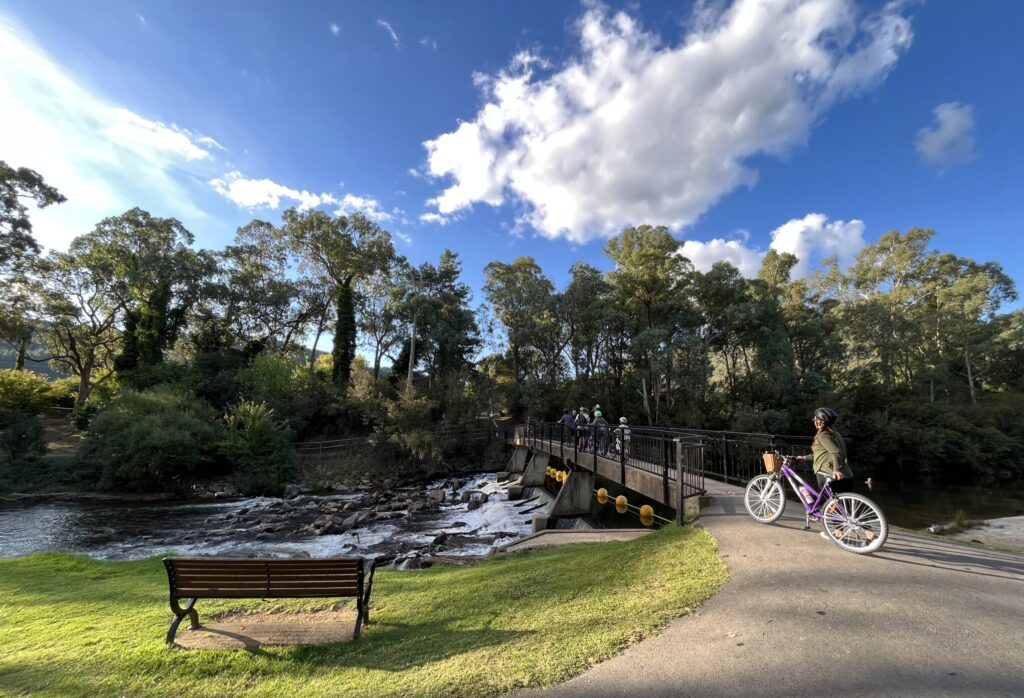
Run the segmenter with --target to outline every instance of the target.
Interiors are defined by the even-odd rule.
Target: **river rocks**
[[[446,497],[446,492],[442,489],[437,489],[428,491],[428,497],[430,501],[441,503],[445,501]]]

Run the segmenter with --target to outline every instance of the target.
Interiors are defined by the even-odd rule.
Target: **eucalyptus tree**
[[[307,281],[289,277],[289,248],[271,223],[255,220],[237,230],[234,243],[220,253],[220,274],[223,280],[223,298],[224,314],[237,341],[245,344],[250,355],[265,349],[286,352],[300,345],[310,327],[320,323],[326,309],[322,296]]]
[[[536,377],[542,364],[540,347],[546,343],[544,333],[552,329],[554,285],[531,256],[517,257],[512,263],[493,261],[484,268],[485,277],[484,290],[495,317],[504,331],[508,344],[508,353],[517,385],[530,373]]]
[[[645,225],[627,229],[606,244],[605,253],[616,265],[606,276],[618,304],[634,322],[632,345],[640,385],[637,391],[641,397],[648,422],[653,425],[659,421],[662,399],[671,385],[672,349],[686,304],[685,300],[693,269],[692,263],[679,253],[681,243],[671,235],[666,227]]]
[[[72,252],[51,254],[36,285],[40,308],[40,332],[48,350],[48,355],[32,359],[38,361],[48,361],[80,379],[74,408],[76,412],[84,406],[94,388],[110,378],[115,369],[115,358],[122,349],[124,334],[123,329],[125,313],[117,281],[111,277],[105,264],[97,265],[92,257]]]
[[[39,209],[66,201],[57,189],[47,184],[41,175],[27,167],[14,168],[0,159],[0,274],[23,269],[26,260],[39,254],[40,248],[32,233],[32,226],[25,201],[32,201]]]
[[[123,313],[123,344],[115,362],[117,370],[127,378],[137,369],[163,363],[165,350],[171,346],[185,325],[189,309],[200,298],[207,280],[217,266],[211,254],[190,248],[195,238],[177,219],[156,217],[139,208],[134,208],[119,216],[106,218],[98,223],[93,231],[74,239],[69,247],[70,257],[109,281],[109,290]]]
[[[332,380],[339,388],[347,387],[351,376],[351,364],[355,357],[357,341],[356,298],[355,282],[384,267],[395,255],[391,235],[361,214],[334,217],[317,210],[301,212],[293,208],[285,211],[279,233],[300,260],[300,269],[313,273],[329,289],[335,314]]]
[[[407,261],[398,255],[390,258],[383,258],[377,268],[357,282],[357,315],[362,345],[373,354],[372,368],[374,379],[379,379],[382,361],[405,339],[406,325],[403,315],[404,305],[410,299],[411,279],[411,270]]]

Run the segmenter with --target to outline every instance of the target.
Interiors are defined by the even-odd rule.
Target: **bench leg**
[[[199,626],[198,614],[194,609],[197,599],[190,599],[183,609],[179,604],[177,599],[171,598],[171,610],[176,615],[171,624],[166,637],[166,641],[169,645],[173,644],[176,633],[181,622],[188,616],[190,622],[189,628],[196,630]]]

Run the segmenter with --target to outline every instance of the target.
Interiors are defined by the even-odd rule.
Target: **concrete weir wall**
[[[543,486],[546,478],[546,470],[549,464],[551,456],[547,453],[537,452],[527,461],[520,484],[525,487],[532,486]]]
[[[550,509],[549,516],[569,516],[584,515],[589,513],[593,496],[595,480],[594,474],[586,471],[572,471],[568,475],[560,489]]]
[[[516,445],[506,469],[510,473],[518,473],[523,472],[530,454],[529,447],[521,445]]]

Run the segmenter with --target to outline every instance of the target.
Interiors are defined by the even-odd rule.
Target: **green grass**
[[[472,567],[435,567],[421,572],[381,570],[374,582],[371,623],[360,641],[319,647],[275,647],[252,651],[168,649],[162,641],[170,620],[164,571],[160,561],[102,562],[60,554],[43,554],[0,562],[0,695],[94,696],[98,695],[175,696],[253,695],[260,696],[480,696],[563,681],[649,635],[673,617],[684,615],[715,593],[728,576],[710,535],[697,527],[669,528],[629,543],[586,544],[529,551],[492,559]],[[332,606],[323,601],[269,602],[232,600],[199,602],[200,619],[233,611],[310,610]]]

